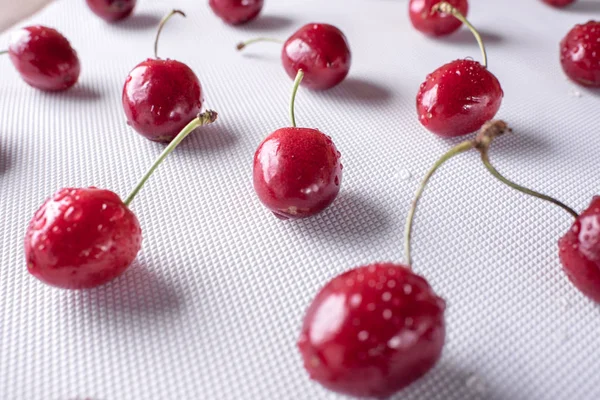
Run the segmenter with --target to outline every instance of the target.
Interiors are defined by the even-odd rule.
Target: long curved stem
[[[4,51],[0,51],[0,55],[3,55],[8,53],[8,50],[2,50]]]
[[[438,160],[427,173],[420,185],[415,195],[406,221],[405,232],[405,239],[404,248],[405,262],[408,267],[412,266],[411,250],[412,228],[416,210],[420,199],[421,198],[425,188],[431,178],[435,173],[445,162],[454,157],[475,147],[475,142],[471,140],[460,143],[451,149]]]
[[[161,32],[163,28],[166,23],[173,15],[178,14],[184,17],[186,17],[186,15],[183,11],[175,9],[168,14],[164,17],[162,19],[159,24],[157,32],[154,43],[154,55],[158,60],[158,43]]]
[[[293,86],[293,87],[290,104],[290,115],[291,123],[292,127],[296,127],[295,112],[295,100],[298,89],[301,82],[304,76],[304,73],[302,69],[299,69],[296,76]]]
[[[236,46],[237,50],[241,50],[248,46],[249,45],[259,42],[271,42],[281,44],[285,43],[282,40],[273,38],[265,37],[260,37],[258,38],[250,39],[250,40],[243,42],[238,43]]]
[[[447,2],[444,1],[437,4],[432,7],[432,12],[441,12],[452,15],[457,19],[465,24],[473,34],[480,48],[482,53],[483,61],[482,65],[487,68],[488,64],[486,50],[482,39],[480,34],[476,28],[470,23],[464,15],[453,6]]]
[[[514,189],[525,194],[547,201],[558,206],[576,218],[578,217],[578,213],[568,206],[554,198],[530,189],[526,188],[511,181],[499,173],[491,163],[489,159],[488,148],[487,146],[479,149],[483,163],[489,172],[496,178],[505,184]]]
[[[169,144],[164,150],[133,190],[124,202],[128,207],[135,197],[156,169],[164,160],[181,142],[187,136],[198,127],[212,123],[216,120],[218,115],[215,111],[209,110],[199,115],[184,127],[181,131]]]

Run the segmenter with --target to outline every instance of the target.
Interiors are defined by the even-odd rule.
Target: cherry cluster
[[[600,197],[596,197],[581,215],[557,200],[514,183],[500,174],[490,162],[488,150],[495,139],[511,130],[505,122],[496,119],[504,94],[498,78],[489,70],[486,50],[478,30],[468,21],[468,0],[409,0],[409,16],[414,28],[431,37],[449,36],[465,25],[473,34],[482,52],[482,62],[463,58],[446,63],[427,76],[416,94],[417,119],[424,128],[441,137],[458,137],[478,132],[476,136],[451,148],[430,169],[419,186],[406,221],[404,263],[376,262],[349,270],[328,282],[318,293],[306,311],[298,345],[305,367],[313,380],[336,392],[359,397],[387,397],[407,386],[431,370],[441,356],[445,340],[445,301],[433,291],[426,279],[412,271],[411,242],[413,221],[418,203],[430,178],[447,160],[467,151],[478,151],[486,168],[494,177],[518,191],[553,203],[574,216],[574,224],[559,241],[559,258],[568,277],[583,294],[600,303]],[[25,237],[25,254],[28,271],[42,282],[65,289],[85,289],[105,284],[122,274],[135,259],[142,246],[142,228],[130,205],[152,173],[191,132],[218,119],[215,111],[203,110],[204,92],[196,73],[185,63],[158,57],[158,42],[163,25],[174,15],[186,16],[181,10],[173,10],[160,21],[154,44],[154,56],[139,63],[129,73],[124,82],[121,101],[130,128],[150,140],[163,143],[167,146],[130,194],[124,200],[112,191],[93,187],[61,189],[42,204],[30,222]],[[341,29],[321,22],[303,25],[285,41],[261,37],[238,44],[238,51],[258,41],[280,43],[283,68],[294,82],[290,105],[290,126],[275,130],[262,141],[254,154],[253,183],[258,200],[279,219],[288,220],[307,218],[318,214],[334,203],[342,184],[342,158],[331,137],[316,129],[296,127],[294,105],[299,86],[316,91],[328,90],[340,84],[350,72],[352,58],[349,44]],[[65,91],[77,84],[81,70],[79,57],[63,34],[50,27],[35,25],[15,30],[6,52],[25,83],[42,91]],[[560,63],[565,73],[574,83],[593,88],[600,88],[600,21],[575,26],[560,43]],[[260,16],[264,0],[209,0],[210,9],[228,25],[241,25]],[[86,0],[91,11],[112,24],[132,14],[137,0]],[[555,7],[566,7],[576,0],[542,0]]]

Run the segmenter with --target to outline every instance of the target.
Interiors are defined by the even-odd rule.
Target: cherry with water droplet
[[[433,6],[440,2],[438,0],[410,0],[409,5],[409,15],[411,22],[416,29],[425,34],[431,36],[446,36],[458,30],[462,26],[462,21],[449,14],[436,12],[432,12]],[[467,16],[469,7],[468,0],[448,0],[447,2],[456,8],[463,16]]]
[[[562,8],[572,4],[577,0],[542,0],[543,2],[547,4],[558,8]]]
[[[285,41],[281,54],[282,63],[286,72],[290,78],[294,79],[300,69],[304,72],[304,78],[301,86],[314,90],[326,90],[334,87],[343,81],[349,73],[352,57],[348,42],[342,31],[336,27],[328,24],[318,23],[311,23],[303,26]],[[236,49],[241,50],[253,43],[267,41],[282,43],[278,39],[264,38],[257,38],[245,42],[239,43]]]
[[[330,137],[316,129],[296,127],[294,112],[295,95],[303,76],[303,71],[299,70],[293,89],[290,108],[292,127],[278,129],[269,135],[259,146],[254,155],[253,172],[253,185],[260,201],[278,217],[282,219],[296,219],[309,217],[318,214],[332,204],[339,192],[342,180],[342,166],[340,162],[340,154]]]
[[[255,19],[260,13],[264,4],[264,0],[209,0],[209,5],[215,14],[228,24],[233,25],[240,25]]]
[[[0,54],[8,54],[12,63],[26,83],[35,88],[45,91],[64,91],[76,84],[79,78],[81,67],[77,52],[72,47],[69,41],[58,31],[49,27],[37,25],[22,28],[15,31],[11,34],[8,50],[0,52]]]
[[[579,24],[572,28],[562,40],[560,44],[560,59],[562,67],[566,75],[572,80],[580,85],[595,88],[600,87],[600,21],[590,21],[584,24]]]
[[[131,15],[135,7],[137,0],[86,0],[86,2],[91,11],[99,17],[109,22],[113,22],[125,19]]]
[[[421,84],[416,99],[417,113],[421,124],[430,131],[437,135],[444,137],[455,137],[465,135],[476,131],[495,116],[501,106],[503,95],[503,91],[497,78],[487,69],[487,57],[482,40],[478,32],[464,17],[459,11],[447,2],[442,2],[433,7],[433,11],[441,11],[453,16],[466,24],[475,36],[483,54],[483,64],[469,59],[456,60],[442,66],[427,76],[426,81]]]
[[[218,116],[215,111],[207,111],[190,122],[165,149],[124,202],[112,191],[94,188],[67,188],[59,190],[55,195],[45,201],[35,214],[28,226],[25,238],[25,254],[28,271],[34,276],[43,282],[56,287],[67,289],[82,289],[95,287],[107,283],[122,274],[134,260],[141,247],[142,235],[139,223],[129,206],[136,195],[154,171],[185,137],[197,127],[214,122]]]
[[[150,140],[158,142],[170,142],[177,134],[183,128],[201,111],[203,103],[203,91],[199,80],[195,73],[184,63],[174,60],[158,58],[157,53],[158,40],[163,26],[170,17],[176,14],[186,16],[181,10],[172,10],[160,23],[154,46],[155,58],[144,61],[137,65],[129,74],[124,85],[122,95],[122,104],[129,125],[137,132]]]

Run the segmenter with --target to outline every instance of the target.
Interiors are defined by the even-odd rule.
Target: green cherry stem
[[[405,237],[404,248],[405,262],[408,267],[411,267],[412,263],[411,252],[411,244],[413,223],[418,203],[429,181],[435,173],[445,162],[454,157],[469,150],[474,148],[476,144],[472,139],[461,143],[451,149],[436,161],[432,168],[428,171],[421,183],[416,193],[407,217],[405,229]]]
[[[193,131],[198,127],[212,123],[216,120],[218,115],[215,111],[210,110],[200,114],[183,128],[180,132],[168,145],[143,177],[124,202],[126,206],[129,206],[135,197],[155,170],[174,149]]]
[[[166,23],[173,15],[178,14],[184,17],[186,17],[186,15],[183,11],[175,9],[163,17],[159,24],[157,32],[154,43],[154,55],[157,60],[158,58],[158,43],[161,32],[163,28]]]
[[[482,39],[480,34],[476,28],[470,23],[464,15],[453,6],[447,2],[443,1],[433,6],[431,12],[439,12],[449,14],[453,16],[457,19],[465,24],[475,37],[481,50],[483,58],[483,66],[487,68],[487,55],[485,47]]]
[[[236,46],[237,50],[241,50],[250,45],[254,43],[261,42],[269,42],[281,44],[285,43],[282,40],[273,38],[264,37],[260,37],[258,38],[250,39],[250,40],[243,42],[238,43]]]
[[[2,50],[4,51],[0,51],[0,55],[3,55],[8,53],[8,50]]]
[[[578,217],[578,213],[567,205],[549,196],[527,188],[513,182],[501,175],[491,163],[489,157],[488,151],[490,146],[488,145],[477,149],[481,152],[481,160],[488,171],[496,178],[513,189],[523,193],[549,202],[558,206],[576,218]]]
[[[304,76],[304,73],[302,69],[299,69],[296,76],[293,86],[290,104],[290,115],[291,123],[292,127],[296,128],[295,111],[295,100],[298,89],[301,82]]]

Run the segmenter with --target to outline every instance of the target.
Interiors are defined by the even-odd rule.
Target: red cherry
[[[330,138],[318,130],[307,128],[297,128],[293,111],[295,95],[302,78],[302,70],[299,71],[294,87],[291,103],[291,111],[292,127],[279,129],[269,135],[259,146],[254,155],[253,172],[253,180],[254,188],[261,202],[277,216],[282,219],[296,219],[309,217],[318,214],[332,204],[339,192],[342,178],[342,166],[340,162],[341,155]]]
[[[559,7],[560,8],[565,7],[575,2],[577,0],[541,0],[545,3],[555,7]]]
[[[429,75],[421,86],[417,95],[417,111],[421,124],[433,133],[443,137],[455,137],[471,133],[477,130],[487,121],[493,118],[500,108],[503,96],[503,91],[497,78],[477,61],[466,60],[457,60],[442,66]]]
[[[351,64],[351,54],[347,40],[342,31],[332,25],[312,23],[303,26],[284,42],[281,56],[283,67],[292,80],[301,68],[305,77],[301,85],[314,90],[324,90],[332,88],[342,82],[348,74]],[[261,41],[269,41],[280,42],[275,39],[259,38],[237,44],[238,51],[250,44]]]
[[[158,39],[165,22],[174,14],[186,15],[178,10],[173,10],[160,23],[155,42],[155,59],[148,59],[140,63],[131,71],[126,79],[122,93],[122,104],[129,125],[141,135],[153,141],[162,142],[169,142],[201,111],[203,102],[203,92],[199,79],[195,74],[186,64],[173,60],[161,60],[156,56]]]
[[[589,207],[585,210],[577,217],[570,230],[559,240],[559,255],[563,268],[569,279],[581,292],[596,302],[600,303],[600,196],[595,196],[592,201]]]
[[[15,31],[11,36],[8,53],[12,62],[24,81],[34,88],[46,91],[60,91],[68,89],[74,85],[78,80],[80,72],[80,62],[77,54],[68,41],[61,33],[52,28],[38,25],[23,28]]]
[[[562,68],[568,77],[580,85],[592,87],[600,87],[600,22],[596,21],[591,21],[582,25],[576,25],[562,40],[560,44],[560,57]]]
[[[209,0],[209,4],[214,13],[218,16],[225,22],[232,25],[239,25],[250,21],[256,18],[262,10],[264,2],[263,0]]]
[[[309,307],[305,316],[298,344],[306,369],[312,378],[328,389],[351,396],[385,398],[411,384],[429,371],[440,358],[445,339],[444,300],[436,295],[426,280],[403,265],[386,263],[380,263],[357,268],[337,276],[323,287]]]
[[[116,194],[110,191],[93,188],[79,189],[66,188],[61,190],[43,204],[30,223],[26,234],[25,247],[26,258],[29,272],[45,283],[62,288],[73,289],[91,288],[105,283],[122,274],[135,258],[141,247],[142,236],[138,220]]]
[[[105,20],[111,22],[124,19],[130,16],[136,4],[136,0],[85,0],[88,6],[96,15]]]
[[[462,22],[451,15],[443,13],[432,12],[432,7],[441,1],[438,0],[410,0],[409,5],[409,14],[411,22],[416,29],[427,35],[434,36],[443,36],[451,34],[461,27]],[[467,16],[469,6],[467,0],[448,0],[448,3],[455,7],[462,15]]]

